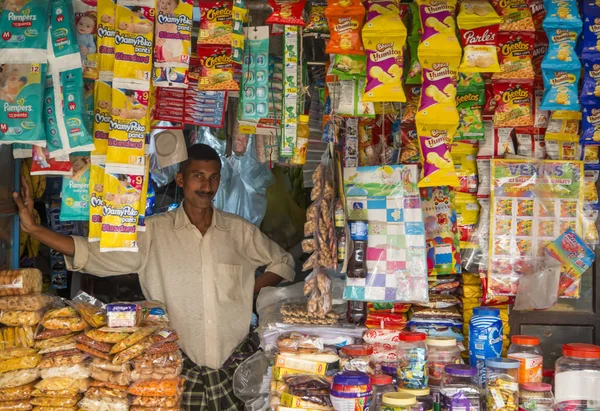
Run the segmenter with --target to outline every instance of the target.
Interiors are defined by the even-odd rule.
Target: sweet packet
[[[5,0],[2,5],[4,10],[0,15],[0,51],[0,64],[11,63],[23,64],[42,63],[46,63],[46,55],[49,13],[51,3],[47,0]]]
[[[326,54],[365,55],[365,50],[361,40],[361,32],[365,15],[365,9],[361,5],[353,7],[343,8],[329,5],[325,11],[330,31],[330,39],[326,47]]]
[[[88,221],[89,217],[89,209],[90,205],[89,200],[90,168],[90,156],[71,156],[72,172],[72,176],[63,176],[61,198],[60,221]]]

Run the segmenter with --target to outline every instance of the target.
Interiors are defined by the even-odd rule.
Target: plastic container
[[[412,395],[416,397],[417,403],[412,408],[413,411],[433,411],[433,406],[434,400],[429,387],[422,389],[411,389],[401,388],[397,391],[403,393]]]
[[[375,373],[370,362],[371,356],[373,353],[373,347],[362,344],[358,345],[354,345],[346,346],[341,349],[339,366],[341,371],[359,371],[370,374]]]
[[[536,382],[534,383],[527,383],[521,384],[519,395],[519,409],[525,411],[552,411],[554,406],[554,398],[552,392],[552,386],[549,384]]]
[[[309,120],[309,115],[300,115],[298,118],[297,133],[296,144],[294,149],[292,158],[291,163],[298,165],[302,165],[306,164],[306,157],[307,151],[308,141],[310,134],[310,129],[308,124]]]
[[[459,348],[457,346],[455,338],[447,337],[429,337],[426,341],[428,352],[428,365],[429,385],[435,387],[440,386],[443,378],[445,366],[451,364],[459,364],[462,362]]]
[[[516,410],[519,403],[518,397],[519,391],[518,376],[520,363],[518,360],[506,358],[494,358],[485,360],[486,370],[486,411],[497,411]]]
[[[372,392],[372,388],[369,375],[365,373],[357,371],[344,371],[333,376],[332,388],[330,394],[332,405],[335,411],[345,411],[349,410],[356,411],[364,411],[370,409]]]
[[[383,374],[371,375],[372,395],[372,400],[370,409],[376,411],[381,405],[384,394],[396,391],[393,385],[393,378],[389,375]]]
[[[381,372],[388,375],[392,376],[393,382],[393,384],[396,388],[398,385],[397,381],[398,373],[398,362],[396,361],[393,361],[389,362],[385,362],[381,364]]]
[[[381,405],[377,411],[411,411],[413,407],[417,404],[417,400],[415,396],[409,394],[398,392],[393,393],[387,393],[383,395],[383,399]]]
[[[511,337],[511,346],[509,347],[507,357],[515,359],[520,362],[519,373],[519,383],[521,384],[531,382],[542,382],[543,377],[542,373],[543,363],[543,353],[541,348],[539,345],[540,341],[539,338],[532,336],[516,335]]]
[[[598,409],[600,400],[600,346],[589,344],[574,343],[563,345],[562,350],[563,356],[556,361],[555,368],[555,393],[556,409],[563,409],[569,406],[571,410],[576,407],[581,408]]]
[[[469,354],[470,364],[477,367],[479,385],[483,387],[485,383],[485,360],[489,358],[499,358],[502,354],[502,347],[503,327],[499,309],[487,307],[477,307],[473,309],[473,315],[469,323]]]
[[[400,388],[419,389],[426,388],[428,384],[427,353],[426,338],[426,333],[412,332],[404,332],[400,334],[400,342],[398,350],[398,359],[399,363],[398,370],[398,383]]]
[[[451,410],[460,410],[479,411],[481,408],[481,392],[478,386],[477,379],[477,369],[469,365],[462,364],[446,365],[443,379],[440,387],[441,401],[442,409],[446,411]]]

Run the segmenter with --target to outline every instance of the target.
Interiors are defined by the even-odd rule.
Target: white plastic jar
[[[600,402],[600,346],[590,344],[576,343],[563,345],[562,352],[563,356],[556,361],[555,368],[555,394],[556,410],[567,409],[597,409]]]

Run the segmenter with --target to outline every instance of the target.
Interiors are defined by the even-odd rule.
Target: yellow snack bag
[[[144,148],[146,136],[150,133],[150,123],[148,109],[149,91],[120,88],[115,81],[112,91],[112,107],[111,112],[112,116],[111,129],[109,133],[108,150],[106,161],[106,171],[112,173],[144,175]]]
[[[134,6],[118,4],[116,9],[115,22],[115,51],[114,68],[115,78],[123,79],[129,81],[133,87],[148,89],[152,74],[154,26],[155,16],[154,0],[141,0]]]
[[[459,69],[464,72],[500,72],[499,62],[496,48],[498,40],[498,32],[501,19],[491,4],[484,0],[466,0],[461,3],[457,21],[460,31],[464,48],[463,58]]]
[[[100,240],[100,251],[104,252],[109,251],[125,251],[138,252],[137,239],[137,226],[138,222],[141,193],[144,177],[139,175],[113,174],[106,172],[104,180],[104,204],[102,208],[102,222],[101,226],[102,230]]]
[[[399,15],[381,14],[368,21],[362,31],[362,38],[367,57],[367,80],[362,101],[367,102],[406,102],[406,97],[402,86],[403,70],[403,47],[406,41],[407,31]]]
[[[459,184],[452,158],[450,150],[453,138],[456,132],[458,123],[458,115],[449,110],[448,114],[448,121],[445,121],[443,117],[437,119],[424,116],[422,111],[417,113],[416,122],[417,133],[423,162],[422,177],[418,184],[421,187],[448,186],[458,186]]]
[[[423,66],[422,59],[427,57],[444,56],[452,57],[452,62],[454,67],[458,67],[462,53],[462,49],[456,36],[455,11],[457,0],[448,0],[444,2],[439,2],[439,0],[417,0],[422,30],[422,34],[421,41],[418,47],[418,58]]]
[[[470,194],[458,192],[456,194],[455,201],[457,217],[457,222],[460,238],[461,239],[460,244],[461,249],[468,248],[474,248],[478,246],[471,238],[475,228],[475,226],[479,218],[480,207],[475,194]]]
[[[97,0],[97,35],[98,49],[97,53],[98,73],[100,79],[106,79],[111,80],[113,75],[115,46],[115,19],[116,5],[114,1],[110,0]]]
[[[105,163],[108,149],[108,141],[110,129],[112,102],[112,83],[98,79],[95,83],[94,102],[94,113],[93,136],[93,141],[95,146],[95,150],[91,152],[92,159],[95,157],[105,157],[99,160],[97,162]]]
[[[89,186],[90,192],[90,207],[89,226],[88,241],[93,242],[100,241],[102,226],[102,214],[103,202],[104,188],[105,168],[104,164],[99,163],[95,163],[93,157],[90,170],[90,182]]]

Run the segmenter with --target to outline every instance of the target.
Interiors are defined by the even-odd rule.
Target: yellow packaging
[[[104,182],[104,204],[102,208],[102,230],[100,240],[100,251],[104,252],[109,251],[121,251],[138,252],[137,239],[137,230],[141,192],[143,184],[143,175],[110,174],[106,172]]]
[[[90,214],[89,221],[88,242],[95,242],[100,241],[102,226],[102,212],[104,188],[105,169],[104,164],[96,164],[92,158],[92,161],[90,171],[90,182],[89,186],[90,190]]]
[[[376,15],[367,22],[362,31],[362,38],[367,57],[367,79],[362,100],[364,102],[406,102],[406,97],[402,86],[403,70],[403,48],[406,41],[407,31],[399,15],[370,13],[374,6],[370,10],[369,15]]]
[[[275,361],[274,365],[281,368],[289,368],[296,370],[314,374],[324,375],[335,366],[337,366],[337,362],[330,363],[322,361],[306,359],[295,356],[287,356],[279,354],[275,356]]]
[[[116,6],[114,1],[110,0],[97,0],[97,8],[98,12],[97,19],[97,38],[98,48],[97,52],[98,72],[99,78],[111,80],[113,75],[115,46],[115,18]]]
[[[138,224],[138,231],[146,231],[145,216],[147,198],[149,179],[149,169],[150,165],[149,156],[145,156],[145,170],[142,189],[140,201],[139,213]]]
[[[141,0],[134,6],[118,4],[116,9],[115,26],[115,51],[114,68],[115,78],[126,80],[134,87],[148,90],[150,81],[152,77],[153,51],[154,27],[156,9],[152,0]]]
[[[106,161],[106,170],[111,173],[143,175],[145,170],[144,165],[144,149],[146,136],[150,133],[150,122],[148,112],[148,100],[150,95],[149,91],[118,88],[113,83],[112,96],[112,120],[108,143],[108,151]]]
[[[305,372],[297,370],[293,370],[288,368],[274,366],[272,369],[273,377],[274,380],[279,381],[283,381],[285,376],[291,375],[304,374]]]
[[[108,141],[110,128],[112,103],[112,83],[98,79],[95,83],[94,104],[94,114],[93,137],[93,141],[95,146],[95,150],[91,152],[92,159],[99,156],[104,157],[104,161],[99,161],[104,163],[108,150]]]
[[[455,199],[455,203],[457,215],[457,223],[460,232],[462,226],[462,230],[471,232],[479,218],[480,207],[476,195],[464,193],[456,193]],[[478,245],[471,241],[461,241],[460,245],[461,249],[468,248],[474,248]]]
[[[456,36],[456,23],[454,18],[457,0],[448,0],[444,2],[439,2],[439,0],[416,0],[418,4],[422,30],[422,36],[418,48],[418,58],[423,66],[422,59],[429,57],[443,56],[450,57],[455,68],[459,66],[462,53],[462,48]]]

